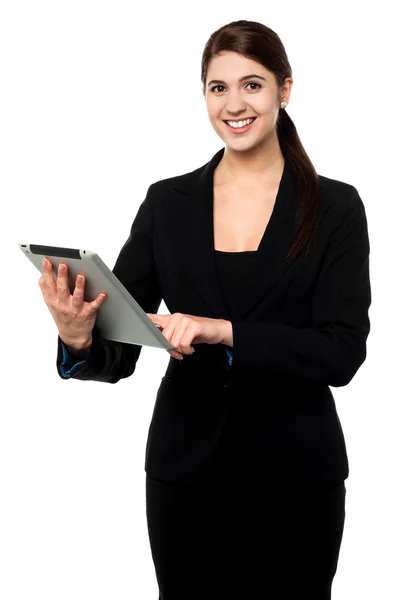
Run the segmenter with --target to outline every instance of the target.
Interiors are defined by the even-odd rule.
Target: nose
[[[237,102],[227,102],[225,108],[226,108],[226,112],[232,116],[238,116],[246,111],[246,104],[243,102],[235,101]]]
[[[234,94],[230,94],[225,104],[225,112],[233,119],[239,118],[241,114],[242,115],[248,113],[246,103],[241,97],[240,94],[236,94],[232,93]]]

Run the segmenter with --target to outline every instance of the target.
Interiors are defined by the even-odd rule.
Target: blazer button
[[[223,384],[224,388],[230,388],[233,384],[233,380],[231,379],[228,380],[224,382],[226,383]]]

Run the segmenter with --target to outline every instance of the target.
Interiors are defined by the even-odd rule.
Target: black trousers
[[[146,511],[150,544],[159,590],[159,600],[295,600],[301,598],[308,600],[330,600],[332,583],[336,571],[344,526],[346,489],[344,483],[321,488],[307,489],[273,490],[243,487],[224,489],[170,485],[152,479],[146,475]]]

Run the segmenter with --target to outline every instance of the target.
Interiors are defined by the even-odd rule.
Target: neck
[[[280,176],[284,166],[284,157],[281,151],[277,138],[274,143],[264,146],[257,146],[246,151],[238,151],[226,146],[223,156],[218,166],[218,169],[221,183],[242,184],[247,185],[260,183]]]

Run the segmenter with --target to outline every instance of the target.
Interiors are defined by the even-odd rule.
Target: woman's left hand
[[[179,359],[183,359],[183,354],[191,354],[195,351],[191,344],[199,343],[218,344],[223,343],[226,330],[226,324],[230,322],[223,319],[215,319],[177,313],[163,315],[146,313],[152,322],[159,327],[160,330],[166,338],[176,349],[167,351],[174,357]]]

